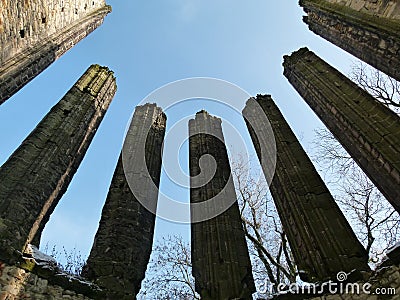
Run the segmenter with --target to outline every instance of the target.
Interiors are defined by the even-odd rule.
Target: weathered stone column
[[[146,209],[142,204],[150,205],[154,213],[157,205],[158,191],[153,189],[154,185],[158,189],[160,177],[162,156],[162,147],[165,131],[166,117],[162,110],[154,104],[147,104],[136,108],[123,149],[124,153],[120,156],[103,210],[99,228],[96,234],[93,246],[90,253],[84,275],[100,286],[107,288],[115,298],[125,295],[129,299],[133,299],[139,291],[143,280],[152,249],[154,227],[155,223],[155,214]],[[145,159],[147,166],[140,166],[141,159]]]
[[[45,69],[58,58],[94,30],[101,25],[105,16],[111,11],[111,7],[106,5],[105,0],[78,0],[73,2],[62,0],[43,0],[31,1],[16,0],[12,1],[3,1],[0,11],[0,105]]]
[[[13,258],[16,251],[23,251],[26,245],[34,239],[38,242],[43,228],[61,197],[64,193],[84,156],[116,91],[116,82],[112,72],[107,68],[96,65],[92,65],[60,101],[50,111],[0,169],[0,259],[9,260]]]
[[[335,69],[306,48],[303,48],[289,56],[284,57],[284,74],[299,93],[362,169],[399,213],[400,210],[400,118],[393,112]]]
[[[192,221],[201,215],[205,221],[192,224],[191,231],[192,262],[196,291],[200,294],[202,299],[252,299],[251,295],[255,290],[250,261],[233,182],[221,127],[221,119],[210,116],[206,111],[201,111],[196,114],[196,118],[189,121],[189,148],[191,184],[190,196],[191,200],[191,217]],[[228,209],[214,218],[215,213],[224,208]]]
[[[304,17],[304,22],[308,24],[310,30],[355,56],[387,74],[397,80],[400,80],[400,3],[396,1],[345,0],[300,0],[300,4],[308,15]]]
[[[336,274],[342,271],[349,272],[353,270],[369,270],[367,263],[368,257],[367,253],[355,235],[320,176],[272,99],[269,95],[264,96],[258,95],[256,99],[250,99],[242,113],[245,119],[258,156],[265,173],[268,172],[273,154],[265,130],[266,126],[261,117],[265,114],[270,122],[276,142],[276,167],[270,188],[284,230],[287,235],[301,278],[306,281],[322,281],[330,279],[336,280]]]

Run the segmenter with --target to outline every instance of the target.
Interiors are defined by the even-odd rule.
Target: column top
[[[315,55],[315,54],[306,47],[303,47],[296,51],[292,52],[292,54],[290,55],[284,55],[283,59],[284,59],[283,63],[283,67],[286,68],[290,66],[291,64],[295,63],[302,58],[308,54]]]
[[[221,119],[215,116],[210,115],[206,110],[202,109],[203,110],[198,111],[195,116],[195,119],[191,119],[190,121],[194,121],[204,120],[208,119],[212,121],[218,121],[220,123],[222,122]]]
[[[96,97],[100,94],[106,90],[110,88],[109,84],[111,80],[114,89],[116,89],[116,79],[112,70],[105,66],[101,66],[97,64],[92,64],[86,71],[79,79],[74,86],[80,90],[83,91],[89,92],[92,96]]]

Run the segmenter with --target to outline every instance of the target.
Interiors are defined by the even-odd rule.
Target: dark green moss
[[[300,0],[299,4],[304,8],[306,12],[313,8],[323,11],[332,15],[336,15],[337,18],[346,20],[346,22],[353,23],[354,25],[362,27],[366,29],[378,29],[382,32],[386,33],[398,41],[400,38],[400,20],[390,19],[378,16],[357,11],[347,6],[341,5],[334,3],[330,3],[326,1],[322,0]]]

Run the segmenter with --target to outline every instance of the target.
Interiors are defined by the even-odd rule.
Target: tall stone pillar
[[[116,91],[116,82],[112,72],[108,68],[93,64],[58,103],[50,111],[0,169],[0,260],[12,260],[16,251],[23,251],[26,245],[34,239],[38,242],[43,228],[60,199],[66,190],[83,158],[106,111]]]
[[[336,45],[346,51],[394,78],[400,81],[400,3],[396,1],[345,0],[300,0],[300,4],[308,15],[304,17],[304,22],[308,24],[310,30]]]
[[[111,11],[111,7],[106,5],[105,0],[78,0],[74,1],[56,0],[42,0],[32,1],[15,0],[11,1],[3,1],[0,8],[0,105],[45,69],[58,58],[94,30],[101,25],[105,16]]]
[[[110,291],[110,296],[119,297],[124,295],[130,299],[134,298],[139,291],[143,280],[152,249],[154,227],[155,223],[155,214],[146,209],[142,204],[149,205],[154,213],[157,205],[158,191],[153,188],[159,186],[162,156],[162,147],[165,131],[166,117],[162,110],[154,104],[147,104],[136,108],[123,149],[124,153],[120,156],[103,210],[99,227],[88,259],[84,276]],[[147,164],[143,167],[138,163],[143,158]]]
[[[309,281],[324,281],[329,279],[336,280],[336,274],[342,271],[349,272],[353,270],[370,270],[367,264],[368,256],[366,251],[358,240],[344,216],[297,139],[272,99],[269,95],[264,96],[258,95],[256,99],[251,98],[242,112],[245,119],[263,169],[264,173],[268,174],[272,158],[272,151],[273,147],[270,143],[265,131],[266,125],[262,117],[266,115],[271,125],[275,139],[276,147],[276,169],[270,185],[270,189],[284,230],[286,234],[302,280]]]
[[[290,56],[284,56],[284,75],[313,110],[382,193],[398,212],[400,212],[400,118],[393,112],[342,74],[306,48],[302,48]]]
[[[235,191],[221,127],[221,119],[210,116],[206,111],[201,111],[196,114],[196,118],[189,121],[189,148],[191,184],[190,196],[191,200],[191,217],[192,221],[202,215],[204,221],[192,224],[191,231],[192,262],[196,291],[200,294],[202,299],[252,299],[251,295],[255,290],[250,260]],[[222,213],[212,218],[211,217],[222,208],[228,208]]]

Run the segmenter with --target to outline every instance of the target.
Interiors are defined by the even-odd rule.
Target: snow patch
[[[53,267],[57,266],[57,261],[51,256],[43,253],[39,251],[39,250],[36,246],[29,244],[26,249],[25,256],[27,255],[34,260],[37,265],[42,266],[53,266]]]
[[[386,253],[386,255],[387,255],[396,251],[400,250],[400,242],[398,242],[389,248],[388,249]]]

